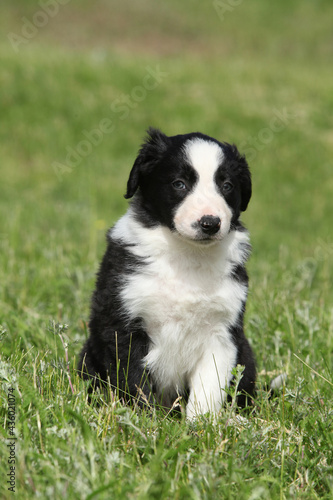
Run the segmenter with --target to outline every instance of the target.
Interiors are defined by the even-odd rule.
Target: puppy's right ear
[[[127,184],[127,191],[124,196],[127,200],[134,195],[140,184],[142,177],[150,173],[158,162],[159,162],[166,150],[169,143],[169,139],[167,136],[157,129],[150,127],[147,132],[148,136],[146,140],[142,145],[131,171]]]

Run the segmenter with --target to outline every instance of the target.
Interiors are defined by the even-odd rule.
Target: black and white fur
[[[238,364],[246,366],[239,387],[238,403],[243,407],[254,393],[256,372],[253,353],[243,331],[243,319],[248,288],[248,277],[244,266],[250,252],[249,236],[239,220],[240,213],[246,209],[251,196],[251,178],[247,163],[236,147],[199,133],[168,137],[158,130],[150,129],[149,134],[140,151],[130,174],[125,197],[133,199],[127,212],[107,234],[108,246],[101,264],[93,297],[89,327],[90,335],[81,353],[79,368],[84,378],[92,378],[95,384],[108,380],[125,395],[156,401],[169,407],[180,394],[187,399],[186,413],[189,419],[209,411],[218,412],[226,399],[225,389],[233,382],[232,369]]]

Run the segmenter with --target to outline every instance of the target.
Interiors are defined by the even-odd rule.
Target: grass
[[[0,22],[1,92],[0,148],[1,164],[0,208],[2,216],[0,231],[0,346],[1,413],[0,470],[2,498],[13,498],[8,486],[11,422],[15,422],[15,494],[20,498],[76,498],[80,499],[137,498],[207,499],[214,498],[331,499],[333,494],[332,372],[333,330],[332,286],[333,252],[331,222],[333,207],[331,163],[333,144],[333,102],[331,89],[332,27],[332,2],[283,1],[269,6],[265,1],[239,3],[221,19],[211,3],[175,2],[161,6],[149,0],[134,8],[130,2],[69,2],[28,42],[14,51],[7,38],[8,32],[21,33],[24,16],[30,21],[41,6],[32,1],[5,2]],[[266,392],[260,389],[252,413],[239,417],[229,405],[221,413],[215,426],[207,415],[192,424],[165,416],[158,411],[150,415],[124,407],[117,401],[97,407],[86,404],[86,385],[76,376],[77,355],[86,336],[90,297],[98,264],[104,249],[105,230],[126,210],[125,183],[144,132],[152,124],[171,134],[198,130],[239,145],[249,158],[254,180],[254,195],[244,219],[252,234],[253,252],[249,265],[251,287],[246,318],[246,331],[256,353],[261,387],[276,373],[288,371],[288,382],[276,399],[268,401]],[[70,151],[83,151],[82,141],[106,119],[112,121],[114,129],[70,164],[65,160]],[[156,86],[149,91],[144,85],[150,70],[162,72]],[[57,175],[54,162],[67,166],[67,171]],[[11,404],[14,388],[15,416]]]

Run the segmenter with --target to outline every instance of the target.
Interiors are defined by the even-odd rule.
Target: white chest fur
[[[122,302],[131,319],[141,317],[151,342],[149,353],[144,361],[165,401],[172,398],[185,387],[189,387],[193,393],[192,407],[195,408],[195,401],[200,400],[200,412],[211,407],[208,400],[214,398],[214,406],[223,400],[223,395],[214,394],[231,381],[231,370],[236,364],[237,351],[227,328],[236,322],[242,303],[246,299],[247,289],[230,276],[230,272],[236,264],[243,264],[246,258],[242,243],[248,242],[247,232],[231,232],[224,240],[209,247],[198,248],[182,241],[163,228],[149,229],[142,228],[127,214],[118,223],[112,231],[112,237],[136,245],[130,249],[135,255],[144,259],[146,263],[126,279],[122,291]]]

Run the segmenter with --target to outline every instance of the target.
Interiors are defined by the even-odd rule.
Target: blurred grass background
[[[123,195],[128,174],[148,125],[157,126],[170,135],[198,130],[223,141],[234,142],[248,157],[253,177],[253,198],[243,219],[252,234],[253,254],[249,264],[251,289],[247,317],[247,331],[257,354],[259,371],[290,368],[292,388],[300,374],[309,379],[310,373],[292,356],[295,352],[332,381],[332,313],[333,115],[332,71],[333,39],[333,8],[331,0],[264,2],[200,2],[191,0],[162,3],[145,0],[138,3],[101,0],[48,1],[4,0],[1,6],[0,37],[0,216],[0,323],[6,332],[1,342],[3,360],[18,366],[12,355],[22,349],[29,360],[55,353],[60,346],[58,336],[51,336],[47,326],[49,319],[70,324],[68,334],[71,370],[75,370],[76,356],[85,337],[90,297],[98,264],[105,247],[105,232],[128,207]],[[80,145],[104,119],[112,122],[113,130],[68,168],[60,174],[54,164],[66,165],[66,156],[80,149]],[[144,86],[151,71],[159,73],[157,84],[151,91]],[[331,400],[328,385],[314,387]],[[27,379],[32,376],[26,361]]]

